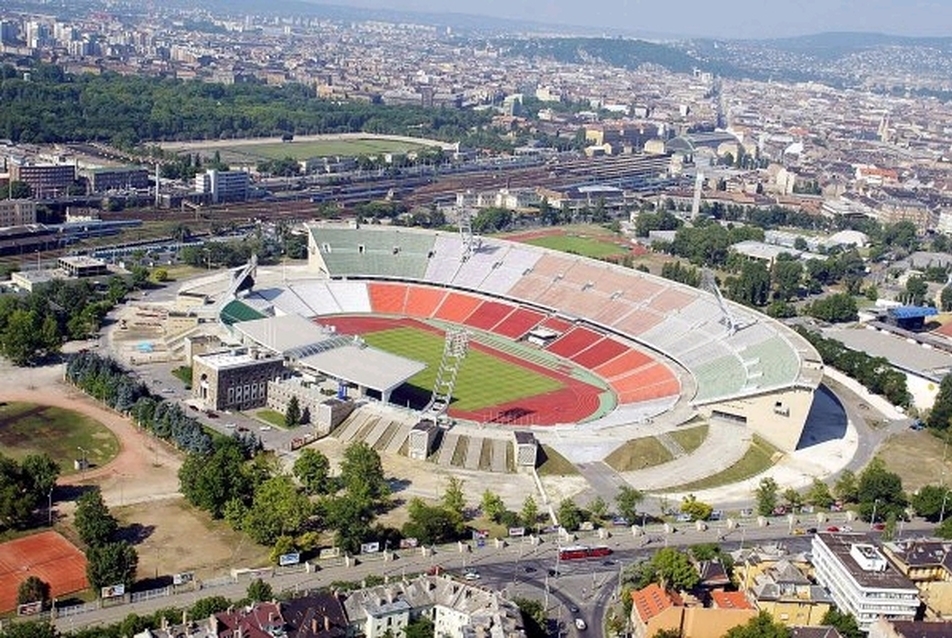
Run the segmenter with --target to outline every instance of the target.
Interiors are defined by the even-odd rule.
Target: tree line
[[[894,369],[886,358],[872,356],[866,353],[849,349],[842,343],[834,339],[826,338],[819,334],[802,326],[795,326],[796,331],[815,347],[824,364],[831,366],[863,384],[870,392],[881,395],[895,405],[906,408],[911,404],[912,397],[908,389],[904,373]]]
[[[147,386],[136,379],[116,361],[89,351],[71,355],[67,362],[65,377],[69,382],[116,411],[132,417],[136,424],[163,440],[169,441],[186,452],[206,452],[212,449],[212,439],[198,420],[187,415],[179,405],[151,394]],[[241,435],[236,432],[233,436],[240,445],[250,450],[260,449],[260,443],[254,435]]]
[[[363,102],[319,99],[311,87],[293,83],[275,87],[257,83],[216,84],[159,77],[124,75],[113,73],[71,75],[54,66],[37,64],[26,81],[13,66],[0,67],[0,102],[6,106],[0,113],[0,136],[18,143],[53,143],[73,141],[105,141],[124,149],[149,141],[234,138],[308,134],[363,132],[424,136],[450,141],[465,140],[488,127],[491,115],[470,110],[429,109],[413,106],[392,106]]]

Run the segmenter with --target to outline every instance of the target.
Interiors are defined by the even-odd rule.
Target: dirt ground
[[[209,515],[189,505],[181,498],[170,498],[155,502],[134,504],[111,509],[124,527],[124,533],[130,541],[135,543],[139,556],[138,578],[143,579],[193,570],[200,579],[225,575],[230,567],[250,567],[262,565],[268,560],[268,550],[249,541],[245,536],[230,529],[226,522],[213,520]]]
[[[889,470],[899,474],[903,482],[904,489],[909,493],[929,484],[939,484],[945,479],[947,483],[952,480],[952,450],[947,450],[948,446],[926,431],[913,431],[909,430],[889,438],[881,447],[877,456],[883,460]]]

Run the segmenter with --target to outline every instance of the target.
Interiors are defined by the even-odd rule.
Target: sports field
[[[287,157],[299,160],[321,157],[336,156],[355,157],[363,155],[371,156],[389,153],[406,153],[421,148],[421,145],[397,140],[379,139],[330,139],[254,144],[218,147],[224,162],[228,162],[230,157],[243,157],[247,159],[279,159]]]
[[[562,389],[564,385],[555,379],[501,359],[479,350],[471,348],[462,365],[456,383],[452,408],[461,411],[471,412]],[[408,384],[396,392],[393,398],[394,403],[410,402],[411,406],[419,407],[429,399],[441,358],[444,342],[442,335],[413,327],[400,327],[362,335],[365,341],[370,345],[392,353],[426,363],[428,367],[410,379]]]
[[[119,451],[119,444],[114,434],[97,421],[71,410],[31,403],[11,402],[0,405],[0,450],[5,455],[18,460],[30,454],[46,452],[59,464],[63,474],[74,473],[74,460],[83,457],[83,449],[91,467],[99,467],[116,457]]]
[[[570,226],[555,228],[546,228],[503,235],[505,239],[597,259],[616,258],[633,253],[633,246],[624,238],[599,225],[593,224],[579,224]]]
[[[16,609],[18,585],[29,576],[36,576],[50,585],[51,595],[59,598],[88,588],[85,556],[73,545],[57,532],[47,531],[0,544],[0,613]]]

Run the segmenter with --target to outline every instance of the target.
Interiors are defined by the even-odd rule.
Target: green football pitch
[[[463,411],[474,411],[532,396],[558,390],[564,387],[559,381],[475,349],[471,347],[459,371],[454,392],[453,409]],[[403,327],[361,335],[368,345],[393,353],[426,363],[427,368],[410,379],[392,398],[395,403],[410,402],[411,406],[420,407],[429,399],[441,359],[444,343],[443,337],[435,333],[419,329]]]

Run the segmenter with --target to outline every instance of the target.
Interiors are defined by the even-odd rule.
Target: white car
[[[575,618],[575,623],[576,627],[579,631],[583,631],[587,628],[587,624],[585,622],[582,618]]]
[[[234,429],[236,428],[236,424],[234,423],[225,423],[224,426],[227,429]]]
[[[472,572],[467,572],[464,577],[465,580],[469,581],[473,581],[478,580],[481,578],[479,573],[478,573],[474,571],[470,571]]]
[[[273,429],[272,426],[267,425],[263,425],[259,427],[260,432],[261,431],[269,431]]]

